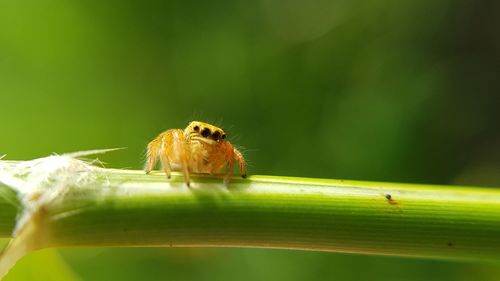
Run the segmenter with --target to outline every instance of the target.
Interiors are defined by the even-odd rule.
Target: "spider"
[[[180,129],[170,129],[162,133],[149,143],[147,147],[147,158],[144,170],[147,175],[155,166],[159,159],[168,179],[171,175],[171,170],[179,170],[183,173],[185,182],[189,188],[190,184],[190,173],[206,173],[211,175],[219,173],[226,166],[226,172],[224,178],[224,183],[228,185],[233,169],[234,161],[238,162],[242,178],[246,178],[246,167],[244,157],[230,142],[226,140],[226,134],[222,129],[210,124],[198,121],[191,121],[184,130]]]

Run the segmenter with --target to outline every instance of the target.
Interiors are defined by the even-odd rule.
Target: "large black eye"
[[[224,134],[220,137],[223,139],[227,138],[226,137],[226,135]]]
[[[200,129],[198,125],[194,126],[193,128],[195,132],[199,132]]]
[[[221,133],[219,131],[215,131],[212,135],[212,138],[215,140],[219,140],[220,136],[221,138]]]
[[[201,135],[204,137],[209,137],[207,136],[211,135],[211,133],[210,129],[206,128],[205,128],[201,131]]]

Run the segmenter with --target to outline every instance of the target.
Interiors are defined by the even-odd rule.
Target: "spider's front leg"
[[[238,162],[241,175],[242,178],[246,178],[247,174],[246,173],[246,166],[244,158],[241,152],[239,151],[231,145],[230,150],[231,148],[231,156],[228,160],[226,173],[224,177],[224,184],[228,184],[232,174],[234,165],[234,161]]]
[[[226,173],[223,181],[226,186],[228,185],[231,177],[234,165],[234,157],[230,157],[232,158],[229,158],[226,169]]]
[[[246,163],[244,158],[241,152],[234,148],[233,152],[234,154],[234,159],[238,162],[241,175],[242,178],[246,178],[247,176],[246,167]]]

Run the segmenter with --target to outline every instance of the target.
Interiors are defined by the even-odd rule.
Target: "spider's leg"
[[[178,153],[182,173],[183,173],[186,184],[189,188],[190,184],[190,178],[189,171],[187,150],[188,148],[185,139],[183,130],[177,129],[176,130],[172,130],[172,139],[173,147],[176,153]]]
[[[241,175],[242,178],[246,178],[247,174],[246,169],[246,163],[244,158],[241,152],[234,148],[233,151],[234,156],[234,160],[238,161],[240,171]]]
[[[228,185],[229,182],[231,177],[234,165],[234,161],[235,159],[234,157],[230,157],[228,160],[227,166],[226,169],[226,173],[224,177],[224,184],[227,185]]]
[[[160,155],[160,161],[162,165],[164,171],[168,179],[172,178],[171,177],[171,169],[169,157],[167,148],[165,150],[164,143],[166,142],[162,142],[159,155]]]
[[[159,151],[160,153],[160,148],[162,140],[162,135],[164,134],[162,134],[156,138],[148,144],[147,148],[147,152],[146,156],[147,158],[144,170],[146,174],[149,174],[151,170],[152,170],[158,161]]]

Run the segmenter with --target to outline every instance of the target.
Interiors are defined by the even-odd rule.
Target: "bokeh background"
[[[196,1],[184,0],[150,1],[0,0],[0,154],[7,154],[6,159],[30,159],[50,154],[100,148],[123,147],[127,149],[99,157],[110,167],[140,169],[146,143],[166,128],[181,128],[194,119],[214,122],[227,130],[230,140],[240,146],[250,163],[249,174],[262,174],[441,184],[500,186],[500,5],[498,1],[434,0],[412,1],[379,0],[375,1],[320,0]],[[482,264],[262,249],[95,249],[46,250],[33,253],[19,263],[6,280],[398,280],[499,280],[499,264]]]

